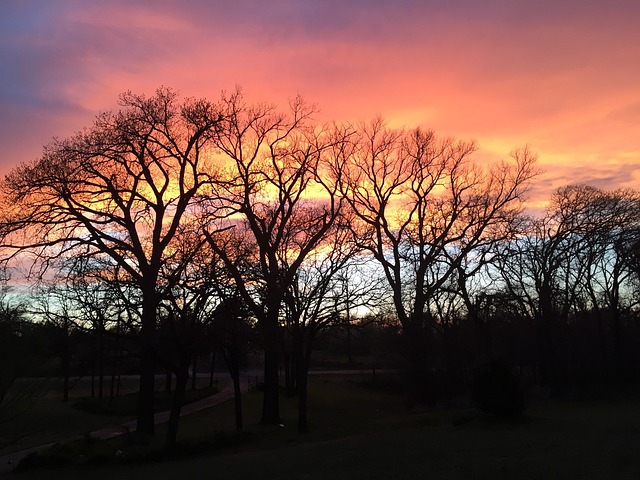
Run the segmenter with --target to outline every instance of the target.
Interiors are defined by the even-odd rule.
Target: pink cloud
[[[558,2],[544,1],[533,4],[495,0],[483,3],[472,0],[441,3],[404,0],[399,2],[289,1],[270,2],[240,1],[226,5],[205,1],[175,2],[56,2],[56,9],[37,2],[23,10],[0,5],[0,58],[7,67],[0,80],[0,139],[6,147],[0,161],[4,171],[20,161],[30,159],[53,134],[63,136],[89,124],[97,111],[115,107],[118,94],[125,90],[150,93],[162,84],[179,89],[183,94],[216,98],[221,90],[241,85],[252,100],[282,103],[298,92],[320,107],[319,120],[360,120],[382,114],[394,125],[424,124],[443,134],[477,139],[487,158],[505,157],[511,149],[527,144],[540,155],[542,167],[552,171],[545,182],[550,187],[577,178],[613,187],[618,184],[640,188],[637,166],[640,161],[640,137],[636,134],[640,113],[640,64],[636,60],[640,43],[640,3],[620,1]]]

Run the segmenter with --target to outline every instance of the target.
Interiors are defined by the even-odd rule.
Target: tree
[[[373,307],[381,291],[375,277],[369,277],[366,286],[353,281],[351,292],[344,290],[345,284],[353,279],[342,279],[340,275],[346,273],[347,268],[351,266],[351,275],[355,278],[356,268],[361,267],[357,256],[360,252],[349,229],[345,227],[346,218],[341,216],[319,247],[308,255],[307,259],[301,265],[293,281],[286,290],[284,301],[285,309],[284,322],[291,339],[291,374],[299,400],[298,407],[298,433],[307,433],[309,429],[307,413],[308,393],[307,384],[313,345],[318,334],[323,330],[342,327],[341,318],[343,314],[350,315],[352,310],[362,307]]]
[[[246,361],[249,349],[253,342],[254,331],[250,313],[244,304],[241,297],[233,292],[228,291],[222,294],[220,302],[212,313],[211,318],[211,332],[214,343],[221,353],[233,382],[235,419],[237,431],[243,431],[242,395],[240,380],[240,371]]]
[[[575,262],[582,253],[583,244],[579,242],[577,234],[581,226],[573,224],[570,219],[556,217],[548,212],[544,217],[531,219],[523,235],[503,245],[499,258],[500,265],[499,271],[512,297],[517,298],[523,312],[527,313],[535,327],[538,358],[542,384],[549,387],[557,384],[558,349],[557,345],[561,326],[566,324],[579,292],[585,272],[583,265]]]
[[[179,226],[185,222],[197,196],[210,181],[210,165],[206,165],[205,156],[221,121],[216,107],[206,100],[186,100],[180,104],[177,94],[167,89],[160,89],[150,98],[128,92],[120,96],[121,111],[104,113],[98,116],[93,126],[65,140],[55,140],[45,148],[43,156],[34,162],[17,167],[2,181],[2,216],[0,228],[3,249],[9,253],[6,261],[20,254],[30,254],[38,268],[36,273],[42,275],[54,259],[66,254],[105,258],[123,271],[140,291],[142,296],[140,334],[142,353],[137,431],[145,433],[154,433],[153,405],[156,316],[162,290],[171,286],[160,284],[160,271],[170,251]]]
[[[2,404],[9,389],[17,377],[25,372],[25,367],[37,353],[32,351],[31,346],[27,343],[29,324],[25,317],[26,309],[21,303],[13,301],[9,298],[9,289],[3,285],[0,289],[0,405]]]
[[[329,161],[340,155],[345,133],[336,128],[318,129],[311,124],[312,108],[299,98],[292,100],[288,114],[280,114],[272,107],[264,105],[245,106],[241,93],[237,91],[223,96],[219,108],[224,118],[215,144],[228,165],[224,181],[219,182],[210,203],[215,207],[222,202],[237,216],[223,222],[211,221],[207,236],[210,246],[225,263],[245,303],[256,318],[263,339],[264,357],[264,396],[262,421],[267,424],[280,424],[279,405],[279,326],[283,299],[305,258],[320,244],[343,206],[335,184],[326,173]],[[234,256],[223,245],[228,235],[218,235],[213,231],[226,232],[229,228],[237,230],[235,237],[253,245],[256,275],[248,279],[238,268]]]
[[[543,383],[553,387],[559,383],[558,373],[560,369],[559,346],[560,335],[569,332],[570,323],[580,315],[595,316],[597,322],[600,356],[603,368],[607,370],[607,328],[611,327],[616,364],[619,371],[621,336],[620,313],[631,308],[632,303],[623,301],[624,284],[629,282],[631,274],[627,261],[637,225],[638,197],[636,192],[621,190],[608,192],[586,185],[570,185],[558,189],[553,195],[547,211],[540,217],[531,219],[517,238],[504,243],[503,250],[498,256],[502,277],[513,299],[517,299],[523,311],[528,313],[536,328],[539,359]],[[605,326],[605,317],[609,317],[611,325]]]
[[[195,358],[208,350],[207,333],[212,313],[215,290],[212,286],[218,280],[211,276],[210,263],[210,252],[203,248],[204,240],[196,224],[179,228],[171,255],[164,264],[160,276],[171,288],[164,291],[160,304],[161,310],[163,347],[159,357],[166,368],[176,376],[176,387],[173,394],[170,414],[165,442],[165,449],[170,452],[174,450],[176,442],[180,415],[189,376],[189,367],[192,366],[195,379],[196,372]]]
[[[4,285],[0,286],[0,432],[2,432],[2,446],[20,443],[24,437],[24,431],[16,430],[13,435],[4,427],[7,422],[13,422],[21,417],[26,418],[25,424],[29,423],[28,417],[37,403],[51,388],[51,382],[46,382],[46,387],[41,383],[36,387],[36,382],[15,382],[22,377],[41,377],[47,374],[46,361],[48,356],[47,343],[49,334],[46,327],[33,319],[27,308],[28,304],[21,289]],[[4,282],[10,280],[5,277],[0,281]]]
[[[85,258],[81,256],[58,260],[58,274],[50,281],[52,288],[58,287],[58,299],[53,301],[45,298],[45,302],[62,305],[69,304],[74,312],[76,326],[84,332],[88,332],[91,338],[91,345],[87,348],[91,371],[91,397],[96,396],[96,375],[97,377],[97,396],[99,400],[103,401],[104,387],[108,357],[109,337],[124,314],[122,303],[119,298],[124,295],[120,291],[121,285],[113,279],[116,274],[109,263],[105,265],[90,258]],[[43,311],[50,311],[52,307],[43,304]]]
[[[48,346],[52,354],[59,359],[63,384],[63,402],[67,402],[69,398],[71,370],[79,341],[80,331],[79,325],[81,321],[79,317],[72,298],[68,294],[64,285],[42,285],[37,293],[37,300],[29,313],[34,314],[41,319],[47,333]]]
[[[496,303],[504,305],[504,298],[503,285],[498,280],[499,275],[496,270],[500,271],[500,252],[505,244],[509,244],[520,235],[527,224],[527,217],[520,211],[514,209],[500,221],[489,227],[484,239],[478,242],[469,250],[467,254],[459,259],[455,271],[451,274],[449,286],[442,286],[462,301],[468,318],[477,326],[480,333],[484,361],[491,361],[496,354],[492,340],[490,319],[494,316],[490,312],[496,308]]]
[[[380,264],[393,294],[393,302],[402,326],[403,349],[407,362],[408,374],[414,387],[421,383],[430,370],[428,354],[433,333],[433,321],[430,303],[435,293],[445,284],[467,256],[490,237],[519,210],[529,181],[536,173],[534,167],[535,157],[526,149],[514,152],[512,165],[504,161],[490,169],[482,170],[471,162],[471,156],[476,149],[476,143],[437,138],[433,132],[416,129],[409,131],[390,130],[379,119],[363,127],[357,150],[346,161],[342,191],[366,232],[360,241]]]
[[[625,295],[633,276],[633,269],[629,261],[629,246],[635,242],[640,210],[640,197],[637,191],[627,190],[603,191],[592,187],[579,185],[566,187],[558,191],[557,195],[562,199],[575,199],[571,204],[573,213],[564,214],[577,217],[576,223],[584,225],[582,231],[574,233],[581,245],[582,255],[574,255],[573,269],[585,272],[582,287],[586,301],[597,320],[603,370],[607,371],[607,362],[605,332],[605,322],[610,327],[613,343],[613,361],[617,381],[623,380],[623,323],[625,314],[638,304],[638,299],[634,299],[632,295]]]

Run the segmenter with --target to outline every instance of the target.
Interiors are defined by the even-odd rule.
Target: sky
[[[480,163],[508,157],[510,151],[526,146],[538,155],[542,173],[531,193],[531,203],[543,201],[559,186],[580,182],[606,189],[625,187],[640,189],[640,1],[633,0],[322,0],[237,0],[233,1],[179,0],[0,0],[0,174],[5,174],[18,164],[36,159],[53,137],[64,138],[90,125],[98,112],[117,108],[118,95],[126,90],[151,95],[160,85],[176,89],[184,96],[216,98],[239,85],[249,100],[283,105],[298,93],[319,107],[318,121],[365,121],[381,115],[391,126],[431,128],[443,136],[478,140]]]

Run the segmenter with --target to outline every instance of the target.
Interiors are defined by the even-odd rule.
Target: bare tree
[[[503,244],[503,250],[499,256],[502,277],[512,297],[520,302],[523,312],[527,312],[536,327],[538,349],[543,383],[552,386],[558,383],[558,336],[578,314],[589,312],[597,318],[602,365],[606,369],[607,355],[604,312],[611,316],[611,327],[614,340],[614,354],[619,357],[621,332],[620,325],[623,284],[629,281],[631,273],[626,262],[628,246],[633,244],[633,232],[637,221],[638,203],[637,193],[630,191],[605,192],[587,185],[571,185],[557,189],[546,212],[540,217],[531,219],[519,237]]]
[[[330,328],[342,328],[341,318],[345,314],[350,322],[349,316],[361,307],[373,308],[378,305],[381,294],[380,284],[375,277],[370,276],[366,283],[343,277],[347,272],[347,268],[351,267],[351,276],[354,278],[362,260],[357,257],[360,251],[344,221],[339,221],[316,250],[310,253],[299,269],[293,282],[289,286],[284,297],[285,313],[284,318],[291,340],[291,374],[299,401],[298,406],[298,433],[307,433],[309,429],[307,411],[308,396],[307,383],[314,341],[319,333]]]
[[[141,324],[142,359],[137,430],[144,433],[154,433],[153,407],[156,315],[162,289],[171,287],[160,283],[160,272],[179,227],[186,219],[197,195],[210,180],[204,156],[220,122],[220,116],[214,105],[204,100],[189,100],[179,103],[177,94],[167,89],[160,89],[150,98],[128,92],[120,96],[121,111],[100,114],[92,127],[64,140],[55,140],[45,148],[43,156],[34,162],[16,167],[1,184],[3,206],[0,227],[3,248],[12,258],[21,253],[31,255],[41,275],[48,268],[52,259],[73,254],[106,258],[125,273],[142,293]]]
[[[579,227],[563,220],[557,221],[551,214],[544,217],[531,219],[524,234],[510,242],[503,243],[499,257],[499,271],[511,296],[517,299],[521,307],[522,312],[528,315],[536,331],[536,341],[542,385],[549,386],[557,382],[554,376],[557,371],[558,355],[557,347],[559,328],[566,322],[578,296],[585,269],[574,269],[574,261],[581,252],[581,244],[573,234]]]
[[[640,210],[640,197],[637,191],[627,190],[603,191],[589,186],[568,186],[557,193],[564,198],[575,198],[572,216],[579,217],[575,222],[584,226],[582,231],[573,233],[580,243],[582,255],[573,254],[573,270],[584,271],[582,287],[590,309],[597,319],[601,353],[605,373],[607,368],[607,360],[605,334],[605,322],[610,327],[613,343],[613,361],[617,381],[623,380],[623,323],[625,312],[631,312],[640,300],[624,292],[630,292],[631,281],[634,275],[632,266],[629,262],[629,247],[636,239]]]
[[[269,425],[280,423],[279,404],[279,332],[281,306],[287,290],[305,259],[319,244],[333,224],[342,204],[335,185],[325,173],[326,158],[338,156],[345,136],[337,129],[319,130],[311,124],[312,108],[299,98],[292,100],[288,114],[280,114],[272,107],[263,105],[245,106],[240,91],[223,96],[220,109],[225,119],[216,145],[229,166],[224,182],[220,182],[212,204],[221,201],[241,218],[212,226],[219,231],[231,227],[241,231],[239,237],[245,236],[255,247],[255,265],[262,287],[261,293],[256,296],[252,279],[248,280],[238,268],[229,252],[225,251],[216,233],[209,233],[207,237],[212,248],[224,260],[245,302],[257,319],[263,339],[265,362],[265,385],[262,420]]]
[[[165,450],[172,452],[176,444],[181,410],[189,377],[189,366],[193,369],[194,379],[197,374],[195,359],[209,349],[207,334],[215,301],[215,290],[211,285],[219,280],[211,276],[210,261],[210,251],[203,246],[205,242],[198,225],[196,223],[182,226],[178,229],[171,253],[160,272],[160,276],[165,284],[172,286],[164,291],[160,306],[162,324],[161,337],[163,348],[159,355],[159,359],[167,369],[176,375],[176,387],[173,393],[170,413],[165,441]]]
[[[89,354],[91,369],[91,397],[96,396],[96,379],[97,381],[97,398],[103,400],[107,362],[110,331],[115,327],[124,313],[122,304],[119,300],[123,293],[119,291],[120,285],[113,279],[114,273],[110,265],[104,265],[100,262],[95,262],[95,258],[85,258],[81,256],[67,259],[59,259],[56,276],[48,282],[50,286],[58,289],[61,304],[69,304],[76,318],[77,327],[91,336],[91,343]]]
[[[63,285],[49,284],[41,284],[36,295],[37,301],[30,306],[29,313],[37,317],[46,327],[48,335],[49,347],[54,355],[59,359],[63,384],[63,402],[68,402],[71,385],[71,371],[72,361],[76,352],[77,338],[80,331],[80,319],[75,304]]]
[[[405,354],[410,374],[414,382],[429,371],[429,340],[432,335],[433,325],[430,303],[434,295],[448,280],[470,253],[493,236],[502,223],[511,221],[514,212],[519,211],[528,182],[535,174],[533,155],[526,149],[513,152],[513,163],[503,162],[483,171],[470,160],[476,149],[476,143],[437,138],[433,132],[417,129],[410,131],[399,131],[388,129],[380,119],[363,127],[357,151],[347,160],[343,193],[366,230],[366,236],[361,237],[362,246],[370,251],[382,268],[393,294],[393,300],[402,328]]]
[[[2,405],[8,391],[16,379],[22,372],[24,366],[35,352],[20,351],[25,349],[24,341],[26,336],[24,331],[28,323],[25,317],[27,312],[26,306],[20,302],[11,299],[10,290],[6,285],[0,285],[0,405]],[[0,282],[6,281],[3,277]]]
[[[249,352],[254,342],[254,327],[251,314],[244,304],[241,297],[232,289],[224,288],[224,293],[220,296],[220,300],[211,316],[211,332],[214,344],[221,353],[233,383],[234,393],[234,403],[236,430],[241,432],[244,427],[242,403],[242,395],[240,379],[241,369],[245,363]]]

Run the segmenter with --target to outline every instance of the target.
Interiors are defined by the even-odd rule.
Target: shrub
[[[482,411],[494,415],[501,417],[510,417],[522,415],[525,409],[524,394],[517,377],[513,373],[511,369],[505,364],[499,361],[494,361],[485,367],[480,369],[473,386],[473,393],[476,406]]]

